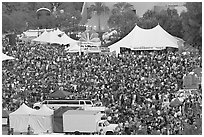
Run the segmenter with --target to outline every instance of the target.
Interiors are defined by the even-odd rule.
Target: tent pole
[[[77,44],[79,45],[79,56],[81,56],[81,43]]]

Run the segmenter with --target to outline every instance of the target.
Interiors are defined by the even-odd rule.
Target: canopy
[[[50,94],[49,97],[58,98],[63,98],[67,96],[72,94],[73,93],[61,90],[57,90],[57,91]]]
[[[10,128],[14,128],[14,132],[27,132],[28,125],[30,125],[30,115],[36,111],[36,110],[29,107],[25,104],[23,103],[17,110],[9,114],[9,118]]]
[[[63,132],[63,116],[64,112],[66,112],[68,110],[73,110],[73,108],[69,107],[61,107],[56,110],[54,112],[53,126],[53,130],[56,134],[57,133]]]
[[[186,89],[194,89],[198,88],[198,84],[202,81],[200,80],[199,80],[198,76],[195,74],[197,73],[191,72],[189,74],[183,77],[183,87]]]
[[[54,31],[59,34],[64,33],[63,31],[59,30],[59,28],[58,28]]]
[[[37,41],[41,42],[45,40],[48,36],[49,35],[47,31],[45,30],[40,36],[34,39],[33,40],[33,41]]]
[[[196,68],[192,71],[196,74],[197,74],[198,77],[202,77],[202,68],[198,67],[199,68]]]
[[[69,48],[68,47],[67,52],[73,53],[76,52],[80,52],[81,50],[80,46],[77,44],[71,44]]]
[[[170,102],[170,106],[175,107],[182,105],[182,102],[177,98],[174,99],[174,100]]]
[[[37,38],[35,39],[33,39],[33,41],[37,41],[42,42],[51,43],[64,44],[64,45],[72,43],[77,43],[79,42],[75,40],[70,38],[71,37],[69,37],[63,32],[58,29],[57,30],[49,32],[46,32],[46,31],[41,35]]]
[[[111,52],[116,51],[118,54],[120,51],[120,47],[129,48],[132,50],[161,50],[167,48],[165,47],[169,47],[178,48],[178,39],[171,35],[167,32],[159,25],[151,29],[143,29],[136,25],[132,31],[126,36],[122,39],[116,43],[115,43],[109,47]]]
[[[34,131],[34,133],[38,133],[37,134],[49,131],[49,132],[53,132],[53,126],[52,128],[53,121],[52,123],[53,118],[54,110],[53,110],[49,108],[45,105],[41,105],[43,106],[38,110],[35,112],[31,114],[31,118],[30,123],[31,127]]]
[[[50,36],[49,37],[46,41],[46,42],[51,43],[64,44],[64,45],[72,43],[77,43],[79,42],[75,40],[70,38],[71,37],[69,37],[63,32],[59,30],[55,30],[57,31],[50,32]]]
[[[37,37],[39,35],[40,31],[35,30],[37,31],[28,30],[25,32],[22,33],[27,37]]]
[[[3,53],[2,54],[2,61],[6,60],[15,59],[15,58],[7,55]]]

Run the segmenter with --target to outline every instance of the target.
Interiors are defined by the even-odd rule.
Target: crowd
[[[197,67],[201,67],[202,63],[201,56],[194,57],[170,51],[142,51],[132,52],[128,51],[118,55],[106,54],[85,54],[81,56],[74,54],[67,53],[63,46],[53,45],[44,45],[33,43],[18,43],[14,46],[9,45],[8,41],[3,39],[3,53],[15,57],[17,60],[7,60],[2,62],[2,107],[8,110],[13,111],[17,109],[23,101],[32,108],[33,103],[47,99],[52,91],[61,90],[72,92],[74,95],[67,97],[74,99],[90,99],[96,102],[101,101],[110,111],[106,113],[112,119],[109,119],[110,123],[116,123],[120,125],[120,129],[117,134],[171,134],[175,135],[182,134],[200,134],[202,130],[201,128],[202,110],[201,106],[202,102],[201,89],[195,94],[187,96],[180,106],[168,106],[163,103],[165,99],[170,102],[176,97],[175,94],[178,90],[183,88],[183,76],[187,74]]]

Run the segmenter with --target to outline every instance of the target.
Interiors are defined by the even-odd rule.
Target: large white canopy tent
[[[112,44],[114,45],[109,46],[111,52],[115,51],[117,54],[120,53],[120,47],[128,48],[132,50],[161,50],[167,48],[165,47],[169,47],[178,48],[178,42],[179,40],[174,37],[167,32],[158,24],[157,26],[151,29],[143,29],[136,25],[132,31],[126,36],[122,39],[116,43]]]
[[[33,41],[37,41],[41,42],[45,40],[48,36],[46,35],[49,35],[47,31],[45,30],[40,36],[34,39],[33,40]]]
[[[9,114],[9,118],[10,128],[13,128],[14,130],[14,132],[27,132],[28,127],[30,124],[30,117],[31,119],[30,115],[36,111],[36,110],[29,107],[25,104],[23,103],[17,110]]]
[[[38,134],[48,132],[46,131],[53,132],[53,122],[52,124],[53,118],[54,110],[53,110],[49,108],[45,105],[41,105],[43,106],[38,110],[35,112],[31,114],[30,124],[32,129],[33,129],[34,133]]]
[[[67,44],[77,44],[78,42],[78,41],[73,39],[68,36],[63,32],[58,29],[57,30],[49,32],[46,32],[46,31],[41,35],[37,38],[32,40],[35,41],[47,43],[53,43],[66,45]]]
[[[68,51],[66,52],[73,53],[81,52],[81,49],[79,45],[77,44],[72,44],[74,45],[69,45],[71,46],[66,49]]]

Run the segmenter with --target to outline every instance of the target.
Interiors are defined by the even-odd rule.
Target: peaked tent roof
[[[58,29],[57,30],[49,32],[46,32],[46,31],[41,35],[37,38],[32,41],[36,41],[43,42],[51,43],[64,44],[64,45],[72,43],[77,43],[78,41],[73,39],[68,36],[63,32]]]
[[[71,94],[73,93],[71,93],[66,91],[60,90],[58,90],[54,92],[49,95],[49,97],[59,98],[63,98]]]
[[[60,28],[58,28],[53,32],[59,33],[57,34],[64,33],[63,31],[62,31],[58,29]]]
[[[176,106],[174,107],[181,105],[183,103],[177,98],[175,98],[171,103],[170,101],[170,106]]]
[[[178,41],[175,37],[171,35],[167,32],[159,25],[151,29],[143,29],[136,25],[132,31],[122,39],[116,43],[115,43],[109,47],[111,52],[114,51],[119,52],[121,47],[129,48],[133,50],[159,50],[164,49],[167,47],[171,47],[178,48]]]
[[[30,125],[31,115],[33,113],[36,111],[38,111],[29,107],[23,103],[17,110],[9,114],[9,118],[10,128],[14,128],[14,132],[27,132],[28,125]]]
[[[53,131],[52,125],[53,121],[52,122],[52,117],[54,113],[54,110],[49,109],[46,105],[43,105],[40,109],[35,112],[31,114],[31,119],[30,117],[29,123],[34,132],[35,133],[37,134],[45,132],[48,130],[51,132]]]
[[[40,109],[33,113],[31,114],[34,115],[38,115],[45,116],[54,114],[54,110],[51,109],[44,104],[45,105],[42,105]]]
[[[45,30],[40,36],[32,40],[33,41],[40,41],[40,42],[47,38],[48,32]]]
[[[73,53],[77,52],[81,52],[79,51],[81,50],[79,45],[77,44],[71,44],[69,48],[68,47],[67,52]]]
[[[36,110],[29,107],[24,103],[17,109],[17,110],[9,114],[9,116],[12,115],[25,115],[34,113]]]
[[[78,41],[71,38],[64,33],[63,33],[60,39],[58,35],[58,39],[57,37],[58,41],[55,42],[58,42],[60,44],[74,44],[78,43]]]

